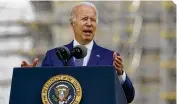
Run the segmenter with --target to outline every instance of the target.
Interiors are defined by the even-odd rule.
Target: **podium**
[[[14,67],[11,87],[10,98],[9,104],[75,104],[79,103],[77,102],[71,102],[72,99],[68,99],[78,96],[82,97],[79,104],[127,104],[126,98],[125,97],[124,92],[118,78],[116,71],[113,66],[105,66],[87,67],[81,66],[83,67],[45,67],[23,68],[15,68]],[[67,97],[68,101],[68,102],[59,103],[59,98],[57,98],[59,95],[62,100],[62,92],[58,93],[55,91],[68,91],[65,89],[63,89],[64,84],[71,86],[74,90],[69,89],[72,92],[66,93],[71,97]],[[68,82],[63,82],[61,78],[65,78],[66,80],[66,77],[60,77],[62,76],[68,76],[75,79],[75,82],[68,84]],[[53,80],[57,80],[56,76],[59,76],[58,79],[61,79],[61,85],[52,84],[52,82],[56,82]],[[47,100],[47,97],[51,97],[50,102],[50,103],[44,102],[46,103],[43,103],[43,100]],[[78,87],[74,88],[75,85],[81,86],[81,91],[76,92],[80,88]],[[43,95],[44,93],[48,94],[50,95]],[[55,90],[51,88],[53,88],[54,86]],[[59,90],[56,88],[60,88]]]

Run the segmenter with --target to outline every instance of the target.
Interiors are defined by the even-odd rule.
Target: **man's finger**
[[[36,66],[38,62],[38,58],[35,58],[32,65],[34,68]]]
[[[24,67],[24,63],[21,63],[21,67]]]
[[[122,65],[123,65],[122,61],[120,59],[116,58],[115,59],[114,61]]]
[[[115,61],[115,66],[119,68],[122,66],[116,62]]]
[[[115,61],[114,60],[114,65],[118,67],[119,68],[123,68],[123,65],[118,63]]]
[[[22,63],[24,66],[28,66],[29,65],[26,61],[22,61]]]
[[[122,63],[122,58],[119,56],[117,56],[118,60],[120,60]]]
[[[117,56],[117,52],[114,52],[113,54],[113,58],[116,58]]]
[[[119,66],[119,64],[114,61],[114,64],[113,62],[114,66],[120,75],[122,75],[123,71],[123,66]]]

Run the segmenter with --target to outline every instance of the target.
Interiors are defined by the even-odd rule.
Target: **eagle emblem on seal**
[[[55,93],[52,97],[52,99],[56,102],[58,102],[58,104],[68,104],[66,103],[70,100],[68,99],[71,99],[72,96],[70,95],[69,94],[70,88],[67,88],[69,87],[63,84],[62,85],[58,85],[54,90],[55,90]]]

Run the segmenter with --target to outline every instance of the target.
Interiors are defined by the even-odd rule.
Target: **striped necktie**
[[[75,59],[75,63],[74,61],[75,66],[83,66],[83,60],[84,58],[80,59]]]

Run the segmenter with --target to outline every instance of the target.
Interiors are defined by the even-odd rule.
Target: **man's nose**
[[[87,26],[91,26],[91,20],[89,18],[86,23]]]

